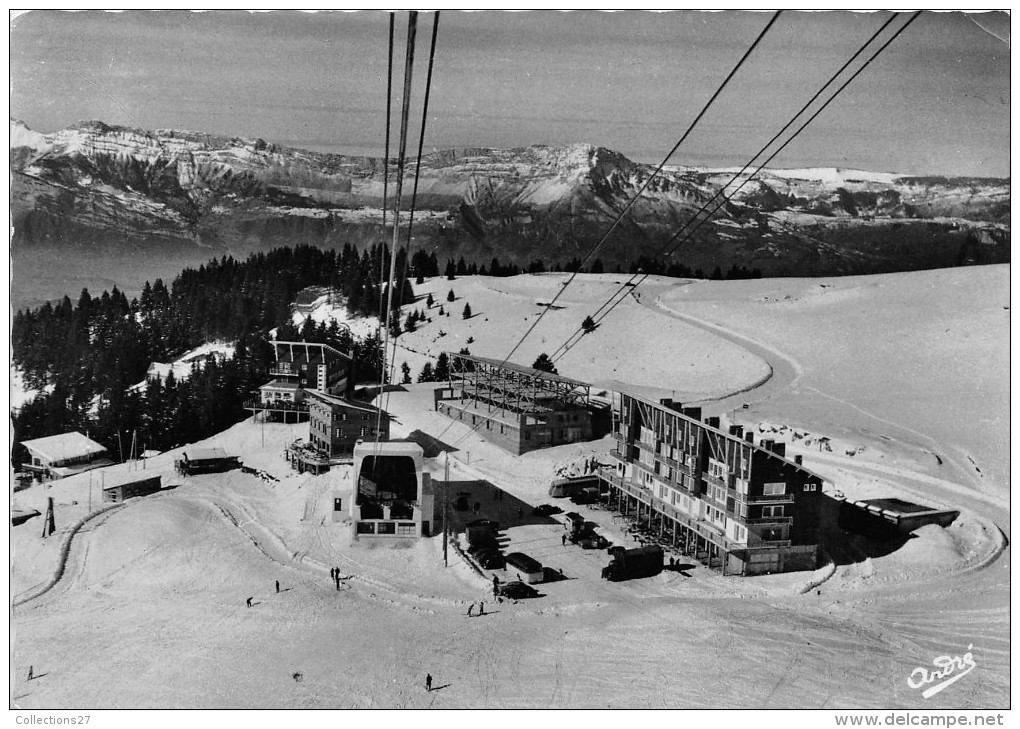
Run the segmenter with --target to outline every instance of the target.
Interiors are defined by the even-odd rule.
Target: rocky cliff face
[[[12,206],[16,246],[202,246],[237,253],[279,245],[357,243],[390,238],[382,229],[383,163],[379,159],[315,153],[252,140],[167,130],[147,131],[86,122],[52,134],[40,134],[11,121]],[[903,270],[961,263],[1008,260],[1010,191],[1008,180],[918,177],[835,170],[773,171],[750,180],[678,250],[673,259],[706,271],[738,265],[762,270],[767,275],[812,275]],[[494,256],[524,264],[536,257],[551,262],[584,256],[655,170],[606,149],[585,144],[559,148],[539,146],[507,150],[475,149],[446,150],[422,158],[414,228],[415,246],[433,248],[440,259],[459,256],[485,263]],[[653,180],[597,254],[609,267],[668,250],[670,241],[720,189],[732,192],[745,178],[728,185],[734,171],[671,167]],[[410,205],[413,165],[409,164],[404,187],[403,216]]]

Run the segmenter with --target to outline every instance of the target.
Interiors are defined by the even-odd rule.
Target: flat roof
[[[48,461],[56,461],[104,453],[108,450],[79,432],[71,432],[21,442],[34,456],[38,456]]]
[[[142,483],[152,481],[157,481],[156,486],[161,489],[162,483],[161,476],[150,471],[148,474],[143,470],[120,471],[114,470],[102,472],[103,476],[101,483],[102,490],[106,491],[138,483]]]
[[[460,354],[447,352],[451,358],[456,357],[473,361],[504,369],[510,370],[533,377],[580,387],[591,387],[591,384],[556,374],[550,373],[530,367],[510,362],[473,355]]]
[[[730,433],[720,427],[715,427],[708,424],[702,419],[692,417],[660,402],[655,401],[645,396],[624,390],[617,390],[617,392],[662,410],[673,416],[680,417],[697,424],[702,428],[721,435],[736,442],[741,442],[745,445],[768,456],[782,461],[788,465],[821,481],[825,479],[804,466],[797,463],[784,455],[781,455],[762,446],[762,441],[759,437],[755,442],[750,442],[743,438]],[[682,408],[682,403],[673,403]],[[701,407],[691,408],[700,411]]]
[[[307,359],[308,355],[307,349],[311,348],[317,348],[322,350],[326,350],[340,356],[350,358],[350,355],[339,350],[329,345],[322,343],[300,341],[272,340],[270,342],[274,347],[274,353],[278,354],[276,346],[286,346],[292,349],[295,347],[303,347],[306,351],[305,356]]]
[[[423,449],[418,443],[405,441],[367,441],[356,444],[354,449],[356,453],[359,451],[369,451],[369,455],[414,455],[419,457],[423,457]]]
[[[877,507],[886,512],[902,514],[912,514],[936,511],[933,507],[925,506],[897,498],[873,498],[859,501],[854,503]]]
[[[354,403],[349,400],[317,390],[312,389],[307,391],[308,395],[316,399],[319,399],[329,404],[375,414],[384,411],[369,403]]]
[[[223,448],[192,448],[183,452],[187,459],[192,461],[197,460],[206,460],[225,459],[229,457]]]
[[[294,390],[299,389],[300,385],[294,382],[274,379],[267,383],[259,387],[260,390],[269,389]]]

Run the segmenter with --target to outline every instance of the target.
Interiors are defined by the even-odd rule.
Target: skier
[[[432,678],[431,674],[427,674],[426,679],[426,688],[429,693],[432,689]]]
[[[278,580],[275,581],[275,585],[276,593],[279,594],[280,592],[280,584]]]
[[[485,614],[484,611],[484,601],[480,603],[479,613],[478,613],[480,616]]]
[[[474,603],[471,603],[471,604],[468,609],[467,614],[468,617],[471,617],[474,607]]]
[[[331,581],[335,580],[336,576],[336,569],[333,567],[331,567],[330,574]]]
[[[564,534],[562,535],[561,536],[561,543],[565,548],[566,539],[566,535]]]
[[[34,668],[31,664],[28,670],[27,680],[29,680],[30,681],[34,679]]]
[[[253,597],[248,597],[246,601],[246,605],[248,608],[252,607],[252,603]]]

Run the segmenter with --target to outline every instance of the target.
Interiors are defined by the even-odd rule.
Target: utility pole
[[[118,445],[120,461],[122,462],[124,461],[123,456],[121,437],[119,430],[116,433],[118,441]]]
[[[449,522],[449,453],[446,451],[445,456],[444,483],[443,492],[444,501],[443,508],[443,547],[444,565],[448,567],[448,553],[449,531],[448,520]]]

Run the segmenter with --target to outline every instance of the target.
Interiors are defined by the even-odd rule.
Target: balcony
[[[780,525],[791,524],[793,520],[793,516],[782,516],[780,517],[771,517],[749,518],[743,521],[747,526],[755,525]]]
[[[307,404],[303,402],[295,403],[291,401],[279,400],[274,400],[270,402],[264,402],[258,399],[245,401],[243,408],[249,410],[262,410],[307,413],[309,409]]]
[[[703,471],[702,476],[703,480],[707,483],[719,486],[726,488],[728,484],[726,479],[711,475],[709,472]]]
[[[627,455],[619,449],[612,449],[609,453],[610,456],[619,460],[626,463],[630,462]]]
[[[789,493],[790,494],[768,495],[747,495],[744,500],[747,504],[760,503],[793,503],[795,500],[795,494]]]

